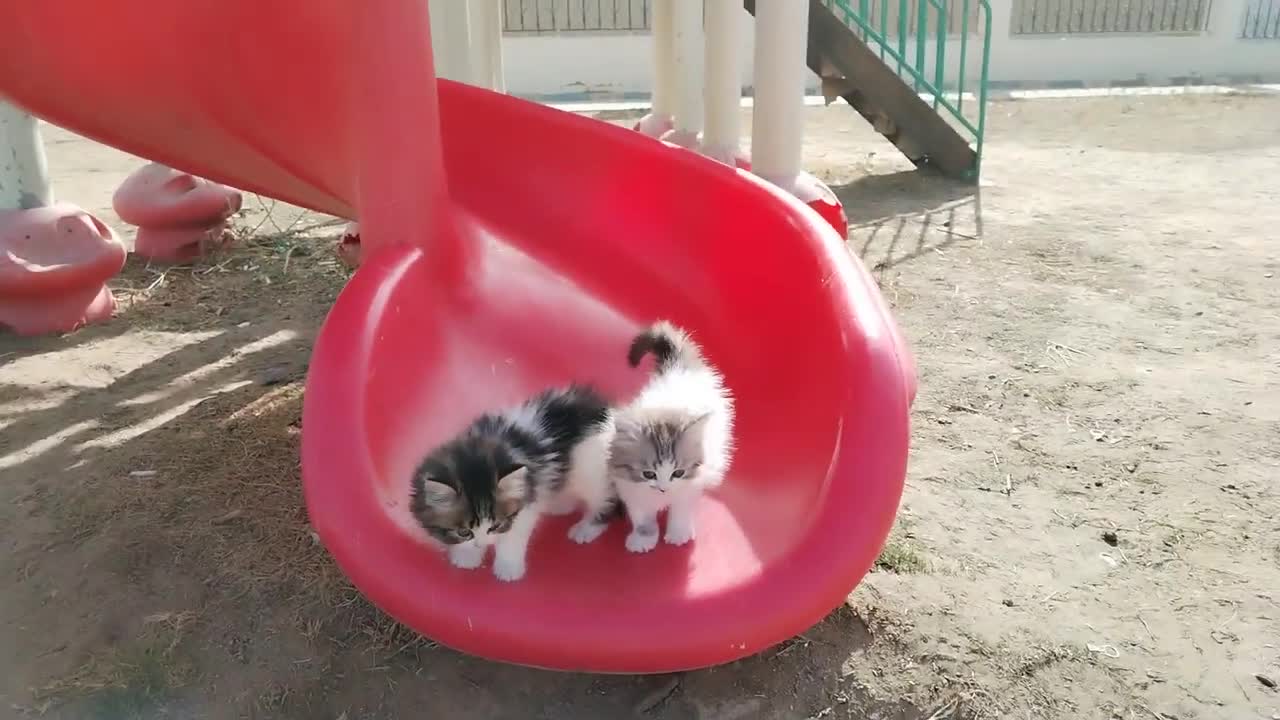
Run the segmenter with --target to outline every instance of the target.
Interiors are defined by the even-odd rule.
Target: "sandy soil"
[[[346,275],[327,249],[339,227],[326,218],[249,201],[238,250],[187,268],[150,268],[133,260],[116,284],[123,310],[112,323],[49,340],[0,339],[0,717],[74,718],[616,718],[943,720],[947,718],[1280,718],[1280,515],[1275,480],[1280,463],[1280,265],[1273,244],[1280,215],[1280,97],[1192,96],[994,103],[984,184],[975,188],[917,175],[846,106],[809,110],[807,164],[839,191],[853,220],[849,250],[873,268],[918,356],[921,381],[908,486],[897,527],[878,567],[837,612],[801,637],[734,665],[671,677],[600,677],[533,671],[461,656],[399,627],[366,603],[337,572],[308,530],[297,481],[302,381],[312,337]],[[48,145],[59,194],[115,221],[108,208],[111,190],[139,161],[53,130]]]

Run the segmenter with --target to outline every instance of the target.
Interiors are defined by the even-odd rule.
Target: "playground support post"
[[[702,152],[713,159],[731,165],[736,162],[739,152],[741,85],[741,46],[744,11],[740,0],[706,0],[705,80],[704,95],[706,118]]]
[[[696,147],[703,127],[704,114],[703,99],[703,58],[704,54],[703,5],[702,0],[675,0],[675,9],[673,20],[672,60],[675,72],[674,83],[675,90],[674,129],[667,139],[676,144],[686,147]]]
[[[752,167],[757,175],[790,192],[795,192],[797,179],[801,171],[808,18],[809,3],[792,0],[756,0],[756,34],[754,60],[755,84],[752,136]]]
[[[16,106],[0,100],[0,198],[0,210],[23,210],[49,206],[53,203],[52,187],[48,176],[47,163],[37,119]]]
[[[674,28],[675,0],[652,0],[652,31],[651,35],[653,79],[651,106],[649,113],[637,123],[635,129],[648,136],[656,138],[661,137],[672,128],[676,104],[676,70],[674,58]]]
[[[469,17],[470,39],[470,59],[472,75],[470,81],[478,86],[501,93],[505,92],[505,83],[502,50],[502,0],[467,0]]]

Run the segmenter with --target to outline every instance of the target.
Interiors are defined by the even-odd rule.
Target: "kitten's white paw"
[[[563,493],[549,502],[543,510],[543,514],[554,516],[561,516],[570,514],[576,510],[578,505],[577,499],[568,493]]]
[[[693,524],[669,523],[665,535],[665,542],[672,545],[683,545],[695,539],[696,534]]]
[[[460,545],[452,545],[449,550],[449,558],[452,565],[459,568],[466,569],[473,569],[477,568],[482,564],[485,553],[485,548],[473,545]]]
[[[595,522],[589,519],[583,519],[571,527],[568,534],[569,538],[576,543],[583,544],[591,543],[602,535],[608,526]]]
[[[626,547],[630,552],[641,553],[648,552],[652,550],[656,547],[658,536],[656,531],[648,534],[643,534],[634,530],[626,537]]]
[[[524,558],[497,555],[493,565],[493,572],[495,577],[499,580],[506,582],[516,581],[522,578],[526,572],[526,566]]]

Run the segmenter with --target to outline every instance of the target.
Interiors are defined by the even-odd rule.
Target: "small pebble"
[[[258,384],[266,386],[271,386],[283,383],[289,378],[289,367],[282,365],[279,365],[268,368],[262,372],[257,379]]]
[[[1101,536],[1103,541],[1108,545],[1115,548],[1118,544],[1118,536],[1116,532],[1112,531],[1104,531]]]
[[[1002,599],[1002,604],[1007,607],[1015,607],[1015,602],[1011,599]]]
[[[1267,676],[1260,674],[1256,674],[1255,677],[1259,683],[1270,689],[1276,689],[1277,685],[1276,681]]]

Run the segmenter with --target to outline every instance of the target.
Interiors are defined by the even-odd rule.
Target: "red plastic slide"
[[[304,412],[303,472],[310,519],[337,561],[366,595],[395,617],[444,644],[485,657],[549,668],[614,672],[674,671],[725,662],[753,653],[802,631],[840,604],[871,565],[893,521],[905,474],[914,370],[876,286],[831,228],[800,202],[749,175],[605,123],[449,82],[433,81],[426,0],[183,0],[60,0],[16,3],[5,10],[5,42],[0,43],[0,93],[53,122],[183,171],[360,220],[365,262],[338,299],[314,348]],[[484,409],[510,403],[552,383],[591,380],[623,400],[643,379],[625,363],[627,341],[640,325],[662,316],[694,329],[739,399],[738,454],[723,489],[703,503],[697,542],[634,556],[624,549],[619,526],[588,547],[566,541],[567,519],[547,520],[535,538],[525,580],[512,584],[453,567],[413,529],[405,507],[411,469],[422,454]]]

